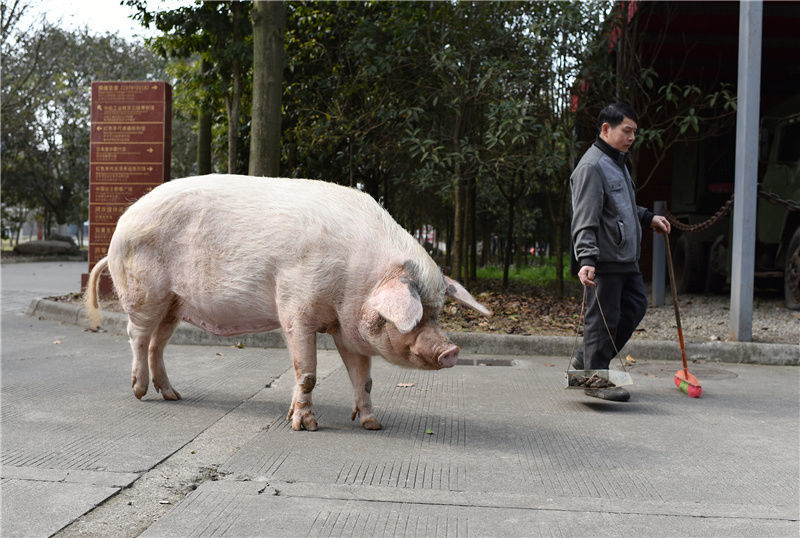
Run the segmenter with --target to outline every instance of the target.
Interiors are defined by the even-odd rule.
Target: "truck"
[[[724,136],[714,137],[692,144],[684,144],[676,150],[669,212],[683,225],[703,228],[698,230],[685,231],[675,230],[673,258],[678,293],[707,293],[722,292],[730,283],[732,223],[732,212],[720,216],[720,210],[730,199],[734,189],[735,132]],[[800,175],[800,94],[783,105],[770,111],[761,118],[759,150],[759,195],[757,203],[755,261],[754,275],[757,285],[782,288],[786,307],[800,311]]]

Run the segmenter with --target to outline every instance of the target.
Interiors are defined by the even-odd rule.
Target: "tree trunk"
[[[241,91],[241,63],[238,58],[234,58],[232,68],[232,88],[226,97],[226,104],[228,119],[228,173],[233,174],[238,173],[239,128]],[[241,12],[241,2],[231,2],[233,34],[233,40],[234,44],[238,44],[241,40],[240,22]]]
[[[482,244],[480,260],[480,266],[486,266],[489,262],[489,258],[491,246],[491,236],[488,230],[488,227],[485,222],[482,222]]]
[[[567,213],[565,205],[565,195],[561,195],[556,202],[557,207],[553,207],[552,197],[548,195],[548,207],[550,215],[554,225],[554,241],[556,261],[556,289],[558,296],[563,296],[564,292],[563,265],[563,240],[562,240],[566,217]]]
[[[504,257],[502,287],[507,290],[509,283],[509,270],[513,255],[513,242],[514,238],[513,234],[514,230],[516,200],[512,199],[508,199],[508,222]]]
[[[470,246],[471,229],[472,199],[472,192],[471,187],[472,177],[466,179],[463,189],[464,193],[463,221],[463,228],[462,257],[464,268],[463,275],[465,283],[469,281],[471,273]]]
[[[232,94],[226,97],[226,104],[228,119],[228,173],[235,174],[237,170],[239,135],[239,108],[240,100],[239,98],[241,89],[239,76],[234,75]]]
[[[212,128],[212,122],[210,114],[204,110],[198,116],[197,153],[197,171],[198,175],[206,175],[212,172],[211,158]]]
[[[352,154],[353,148],[353,142],[351,137],[347,137],[348,149],[348,167],[349,183],[349,187],[354,188],[353,160]]]
[[[293,175],[297,165],[297,141],[294,134],[289,134],[288,147],[287,170],[287,176],[291,176]],[[251,152],[250,163],[254,162],[254,157],[252,154],[252,147],[253,142],[252,137],[252,126],[251,128]]]
[[[469,247],[470,253],[469,257],[470,261],[468,279],[471,283],[477,281],[477,245],[476,228],[477,184],[476,177],[473,175],[470,180],[469,191],[470,195],[469,214]]]
[[[383,197],[384,207],[392,214],[394,209],[391,198],[390,194],[390,190],[388,174],[384,173],[383,172],[381,181],[383,189]]]
[[[249,169],[249,174],[256,176],[280,176],[281,108],[284,56],[284,36],[286,29],[286,16],[284,2],[256,0],[253,5],[251,13],[253,24],[253,93]]]
[[[454,193],[455,203],[453,225],[453,260],[451,270],[451,275],[454,279],[462,281],[463,251],[463,243],[464,205],[464,190],[459,171],[456,171],[454,182]]]
[[[51,210],[46,209],[44,215],[44,221],[43,231],[42,235],[43,239],[49,239],[51,234],[53,216]]]
[[[452,185],[454,190],[454,200],[453,239],[453,263],[451,267],[451,277],[462,282],[462,268],[464,264],[465,222],[465,187],[462,168],[458,162],[454,166]],[[467,109],[463,105],[455,120],[453,128],[453,136],[452,145],[454,151],[458,151],[465,127]]]
[[[557,292],[558,296],[564,296],[564,279],[563,274],[564,270],[563,257],[564,252],[562,239],[563,235],[563,222],[561,218],[555,224],[556,277],[557,287]]]
[[[445,240],[445,265],[452,268],[452,250],[453,242],[452,237],[453,235],[451,225],[454,220],[450,218],[449,209],[446,213],[446,227],[445,231],[446,235]]]
[[[514,227],[515,231],[515,236],[517,239],[518,247],[515,251],[515,272],[519,273],[525,264],[526,254],[524,247],[527,246],[523,244],[523,229],[522,214],[519,219],[515,219]]]
[[[208,106],[203,106],[198,116],[197,155],[197,171],[198,175],[205,175],[212,173],[211,158],[212,130],[212,121]],[[201,78],[205,86],[205,78],[212,65],[204,59],[201,64]]]

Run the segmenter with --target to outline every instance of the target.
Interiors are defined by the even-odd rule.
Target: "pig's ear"
[[[399,332],[404,334],[410,332],[422,318],[423,310],[419,295],[412,282],[404,278],[393,278],[379,285],[368,299],[367,304],[396,326]]]
[[[476,300],[472,296],[460,283],[446,276],[444,276],[446,287],[446,295],[451,297],[457,302],[473,309],[486,316],[492,316],[493,314],[490,310]]]

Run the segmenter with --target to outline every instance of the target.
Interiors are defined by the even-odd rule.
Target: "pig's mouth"
[[[454,366],[457,362],[459,354],[460,348],[454,345],[449,348],[440,354],[438,358],[438,364],[440,368],[449,368]]]

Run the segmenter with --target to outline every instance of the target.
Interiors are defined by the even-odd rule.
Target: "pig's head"
[[[452,367],[456,364],[460,348],[451,342],[438,323],[438,315],[447,296],[488,316],[492,313],[475,300],[461,284],[438,273],[424,282],[409,264],[405,264],[403,269],[386,277],[374,288],[362,307],[359,328],[360,335],[388,361],[403,366],[410,366],[425,369],[436,369]]]

